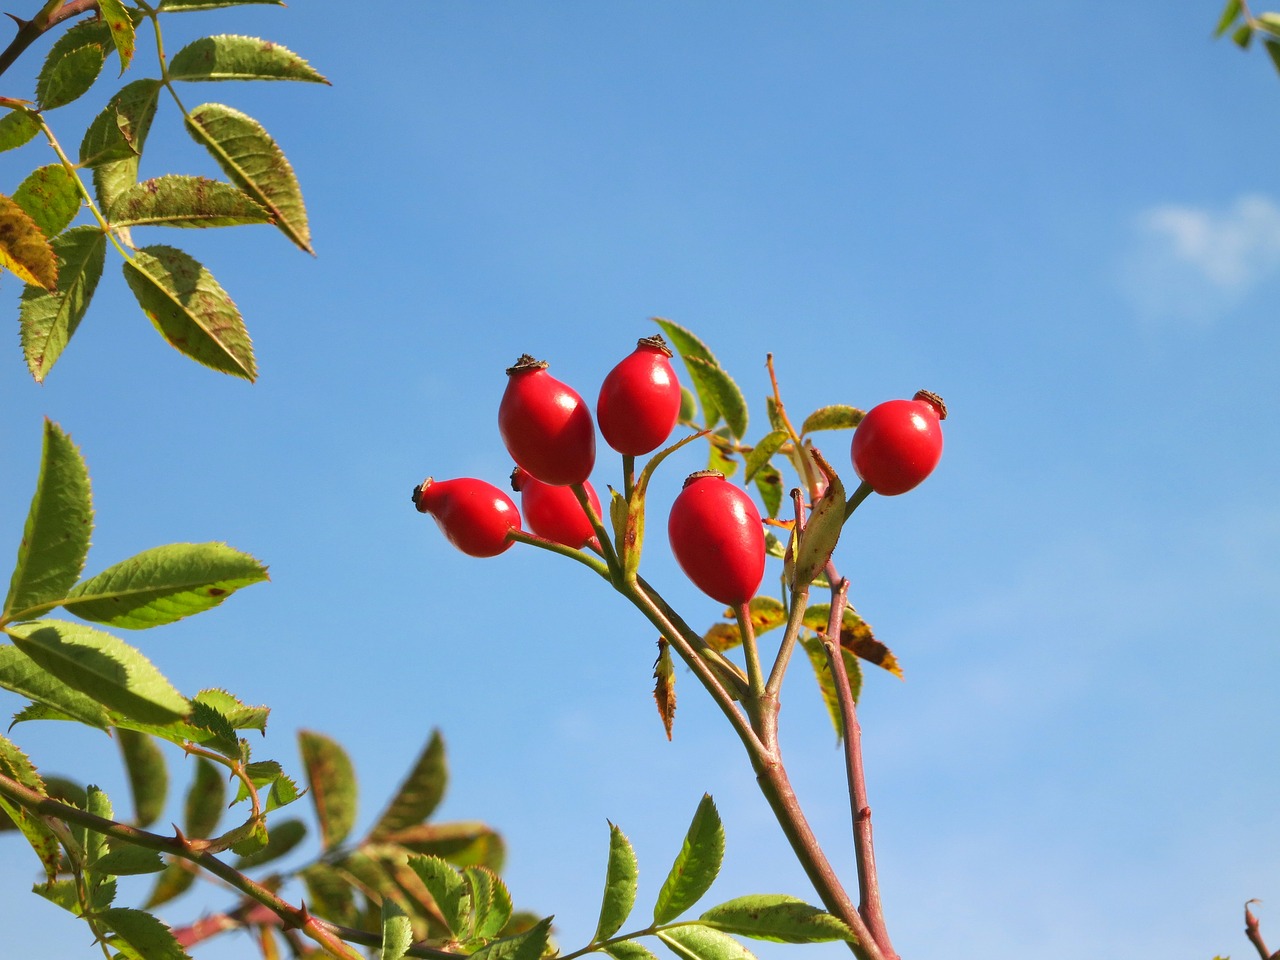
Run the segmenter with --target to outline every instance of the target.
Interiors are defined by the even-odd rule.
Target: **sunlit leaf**
[[[292,819],[272,820],[269,829],[269,836],[266,846],[255,852],[239,858],[234,865],[237,870],[243,870],[259,866],[277,859],[292,851],[305,838],[307,827],[301,820]]]
[[[93,514],[88,471],[80,452],[58,425],[45,419],[40,473],[19,546],[17,564],[12,575],[2,615],[7,619],[47,609],[65,596],[79,577],[86,558],[93,526]]]
[[[158,852],[124,842],[108,841],[108,851],[96,860],[93,866],[98,873],[116,876],[125,876],[142,875],[162,872],[165,868],[165,864]]]
[[[212,707],[225,717],[235,730],[254,730],[265,734],[270,708],[263,706],[248,706],[227,691],[219,689],[206,689],[201,691],[193,698],[195,702],[206,704]]]
[[[593,944],[608,939],[616,934],[632,911],[636,899],[638,883],[638,863],[633,849],[628,839],[616,825],[610,823],[610,849],[604,890],[597,928],[592,939]]]
[[[411,919],[391,898],[385,898],[381,905],[381,924],[382,940],[377,960],[402,960],[414,939]]]
[[[37,78],[36,97],[42,109],[48,110],[70,103],[86,93],[99,76],[105,62],[106,50],[111,43],[110,30],[102,20],[86,20],[69,28],[50,48]]]
[[[39,167],[27,176],[14,193],[12,198],[29,216],[46,238],[52,240],[70,224],[81,206],[82,200],[77,181],[60,163]]]
[[[657,960],[654,954],[642,944],[633,940],[622,940],[602,946],[600,950],[616,960]]]
[[[856,428],[864,416],[864,411],[848,405],[836,404],[823,407],[813,412],[805,419],[801,428],[801,435],[817,431],[828,430],[851,429]]]
[[[15,200],[0,194],[0,266],[5,267],[25,282],[52,291],[57,288],[58,268],[56,255],[49,241],[25,210]]]
[[[460,935],[464,931],[469,908],[469,902],[466,884],[463,875],[438,856],[411,856],[408,860],[408,865],[418,876],[426,887],[450,933]]]
[[[306,60],[279,44],[247,36],[221,35],[203,37],[192,42],[174,54],[169,64],[170,79],[189,81],[261,80],[285,80],[328,83]]]
[[[1231,40],[1240,48],[1247,50],[1251,43],[1253,38],[1254,32],[1252,25],[1247,22],[1237,28],[1232,34]]]
[[[97,919],[116,935],[109,940],[129,960],[191,960],[179,944],[169,927],[150,914],[140,910],[125,908],[111,908],[98,914]]]
[[[891,650],[876,638],[870,626],[851,608],[846,606],[842,621],[840,642],[845,649],[856,656],[882,668],[902,679],[903,672],[898,660]],[[803,624],[816,631],[825,632],[829,624],[829,604],[818,604],[809,607],[804,614]]]
[[[845,520],[845,494],[843,484],[834,471],[824,470],[828,485],[824,493],[813,506],[800,538],[797,550],[794,574],[794,584],[797,589],[811,583],[826,566],[839,539]],[[820,455],[815,450],[811,454],[823,465]]]
[[[551,918],[546,918],[527,931],[514,936],[494,941],[469,956],[472,960],[540,960],[548,944],[551,924]]]
[[[199,11],[251,4],[262,4],[284,6],[283,0],[162,0],[158,5],[159,12],[186,12]]]
[[[444,742],[439,731],[435,729],[411,771],[393,796],[388,806],[370,832],[370,839],[378,839],[390,833],[420,824],[429,818],[443,797],[447,785],[448,775]]]
[[[698,387],[699,396],[713,396],[715,406],[736,438],[740,439],[745,435],[748,423],[748,413],[746,401],[740,389],[730,376],[715,363],[696,356],[684,357],[691,378]]]
[[[512,905],[509,893],[505,885],[495,873],[484,867],[473,866],[465,869],[463,873],[470,895],[473,918],[472,939],[487,940],[494,938],[505,926],[512,913]]]
[[[783,480],[779,471],[770,464],[765,464],[755,473],[754,482],[766,509],[764,514],[769,517],[777,517],[783,500]]]
[[[698,401],[701,406],[706,427],[713,427],[722,418],[714,396],[695,375],[689,362],[690,358],[705,361],[704,366],[718,367],[718,362],[707,346],[691,332],[671,321],[655,317],[653,321],[660,326],[666,338],[683,359],[697,394]]]
[[[0,807],[31,845],[41,862],[47,878],[50,882],[57,876],[60,853],[60,846],[56,837],[43,820],[5,797],[0,796]],[[5,737],[0,736],[0,773],[41,796],[47,796],[44,784],[31,760],[14,744]]]
[[[227,106],[210,103],[195,108],[189,115],[187,127],[193,138],[206,147],[217,163],[231,180],[271,213],[276,224],[294,243],[307,252],[313,252],[305,207],[293,169],[276,143],[256,120]]]
[[[0,686],[53,709],[69,718],[103,730],[109,726],[109,718],[105,709],[94,700],[51,675],[11,644],[2,644],[0,648]]]
[[[96,194],[100,209],[109,210],[117,197],[137,182],[139,161],[156,110],[160,81],[152,79],[141,79],[128,84],[115,94],[101,113],[92,121],[81,143],[79,158],[82,165],[92,167]]]
[[[788,435],[785,431],[774,430],[762,437],[745,457],[745,465],[744,482],[750,482],[761,468],[768,464],[771,458],[788,439]]]
[[[796,898],[784,895],[749,895],[731,900],[712,908],[701,915],[700,922],[721,931],[767,941],[791,943],[809,943],[833,941],[856,941],[854,935],[842,921],[821,909]]]
[[[74,586],[64,607],[71,613],[89,621],[123,628],[140,629],[169,623],[212,608],[243,587],[268,579],[265,567],[252,557],[221,543],[171,544],[144,551]]]
[[[55,237],[51,245],[59,264],[60,289],[52,294],[37,286],[27,284],[22,293],[19,312],[21,343],[28,367],[36,382],[43,381],[75,332],[88,307],[102,273],[106,243],[105,234],[96,226],[78,226]]]
[[[688,830],[680,852],[659,892],[654,910],[654,922],[659,924],[670,922],[699,900],[705,894],[718,874],[724,854],[724,832],[718,812],[709,794],[704,794]]]
[[[238,188],[223,182],[196,176],[168,175],[131,185],[116,198],[109,212],[109,219],[115,226],[164,226],[180,228],[200,228],[268,223],[272,218],[268,211]]]
[[[746,947],[725,933],[697,924],[675,927],[659,932],[658,936],[680,960],[755,960],[755,956]]]
[[[325,850],[333,849],[346,839],[355,821],[357,797],[357,787],[354,769],[346,752],[336,741],[318,732],[303,730],[298,733],[299,745],[321,832],[322,843]]]
[[[0,152],[17,148],[32,140],[41,130],[38,115],[34,111],[24,108],[10,109],[0,119]]]
[[[834,728],[838,742],[843,738],[843,723],[839,705],[837,690],[824,644],[819,638],[803,637],[801,641],[815,674],[823,700]],[[842,646],[841,650],[852,699],[856,703],[860,695],[861,681],[861,671],[856,657]]]
[[[382,839],[401,846],[416,854],[440,857],[457,866],[483,865],[500,872],[505,856],[505,848],[500,836],[483,822],[461,821],[441,824],[423,824],[400,831]]]
[[[1220,37],[1227,32],[1242,12],[1242,0],[1227,0],[1214,33],[1214,37]]]
[[[8,628],[20,650],[42,667],[63,681],[124,716],[151,723],[164,723],[180,719],[190,712],[190,705],[158,670],[138,651],[112,635],[80,624],[46,619],[28,623],[12,625]]]
[[[115,732],[123,755],[134,802],[136,825],[146,827],[156,822],[164,809],[168,785],[167,767],[162,753],[152,737],[130,730],[120,729]]]
[[[303,869],[300,874],[306,889],[306,902],[314,914],[332,922],[350,926],[359,922],[351,886],[340,870],[325,862],[317,862]]]
[[[182,353],[211,368],[250,380],[257,376],[251,341],[238,309],[219,284],[203,266],[183,251],[168,246],[158,245],[136,250],[123,266],[125,278],[143,310],[168,342]]]
[[[135,28],[128,10],[120,0],[96,0],[102,20],[108,25],[110,37],[120,59],[122,76],[133,58],[136,45]]]

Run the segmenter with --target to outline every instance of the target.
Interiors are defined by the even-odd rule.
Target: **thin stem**
[[[585,483],[577,483],[570,486],[580,506],[589,519],[595,532],[601,551],[615,584],[621,581],[623,577],[622,567],[613,545],[612,541],[603,525],[602,519],[595,511],[586,492]]]
[[[60,6],[54,1],[45,4],[39,13],[29,21],[24,21],[14,18],[19,24],[18,33],[0,55],[0,75],[3,75],[31,44],[47,31],[62,21],[97,8],[97,0],[72,0]]]
[[[1275,960],[1275,955],[1271,954],[1261,934],[1259,921],[1249,908],[1251,904],[1259,901],[1249,900],[1244,907],[1246,927],[1245,932],[1248,939],[1254,946],[1263,960]]]
[[[755,636],[748,603],[743,603],[734,607],[734,613],[739,630],[747,664],[748,688],[751,701],[759,705],[765,696],[765,685]]]
[[[635,456],[628,454],[622,454],[624,486],[624,497],[629,504],[635,484]]]
[[[603,563],[589,556],[583,552],[553,541],[517,530],[513,530],[508,533],[508,539],[571,558],[583,564],[606,580],[611,582],[611,576],[608,567]]]
[[[827,630],[822,640],[828,657],[844,734],[846,772],[848,783],[859,887],[859,911],[873,937],[889,957],[895,957],[884,920],[875,861],[871,815],[861,754],[860,727],[846,669],[840,640],[849,584],[847,579],[842,578],[837,582],[833,579],[833,593]],[[835,575],[834,565],[828,564],[828,575]]]
[[[863,481],[846,502],[844,517],[846,521],[858,507],[873,491],[872,487],[867,482]]]
[[[789,613],[787,625],[766,687],[766,693],[776,700],[779,696],[783,679],[796,643],[807,605],[810,585],[806,584],[792,591],[789,601]],[[794,505],[795,519],[792,537],[792,544],[798,543],[805,524],[805,512],[803,492],[795,488],[791,493]]]

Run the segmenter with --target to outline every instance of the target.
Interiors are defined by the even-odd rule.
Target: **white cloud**
[[[1123,266],[1122,285],[1137,309],[1147,321],[1186,321],[1203,324],[1216,320],[1240,303],[1248,293],[1280,270],[1280,207],[1264,195],[1243,195],[1224,210],[1166,203],[1145,210],[1134,219],[1135,242]]]

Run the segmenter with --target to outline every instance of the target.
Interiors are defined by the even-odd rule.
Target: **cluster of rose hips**
[[[588,479],[595,465],[596,441],[592,415],[579,392],[548,374],[547,363],[524,354],[507,372],[509,379],[497,413],[500,434],[516,465],[510,486],[520,494],[524,519],[535,536],[573,550],[586,548],[600,554],[601,504]],[[669,514],[668,531],[672,551],[683,571],[699,589],[721,603],[739,607],[754,596],[763,578],[766,546],[761,515],[747,493],[716,471],[700,471],[688,477]],[[681,387],[669,360],[673,354],[661,336],[647,337],[605,377],[597,400],[595,420],[608,446],[628,459],[649,454],[667,442],[680,416]],[[855,430],[851,452],[853,465],[864,486],[883,495],[903,494],[924,480],[940,460],[945,406],[938,396],[921,390],[910,400],[891,400],[869,410]],[[468,555],[488,558],[508,550],[521,526],[521,513],[510,497],[494,485],[475,478],[427,479],[413,489],[413,501],[418,511],[432,515],[448,541]]]

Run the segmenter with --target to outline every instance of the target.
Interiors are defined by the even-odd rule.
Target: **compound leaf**
[[[215,607],[238,589],[268,579],[266,568],[252,557],[221,543],[212,542],[196,544],[172,544],[150,549],[112,566],[96,576],[75,585],[63,606],[67,611],[85,620],[122,628],[141,629],[169,623]]]
[[[176,53],[170,61],[169,72],[171,79],[189,81],[263,80],[285,80],[328,83],[306,60],[279,44],[252,37],[231,35],[206,36],[191,42]]]
[[[137,250],[123,265],[125,278],[143,310],[168,342],[182,353],[213,369],[250,380],[256,379],[256,366],[250,338],[235,304],[207,270],[187,253],[171,247],[158,245]]]

